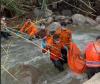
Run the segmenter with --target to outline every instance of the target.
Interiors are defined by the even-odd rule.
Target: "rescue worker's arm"
[[[43,39],[41,43],[42,52],[45,53],[46,53],[48,49],[47,50],[46,41]]]

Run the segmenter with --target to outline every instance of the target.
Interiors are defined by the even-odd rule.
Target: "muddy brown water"
[[[5,41],[6,40],[1,40],[1,44],[3,48],[1,48],[1,64],[13,75],[19,80],[16,80],[12,77],[2,68],[1,69],[1,84],[83,84],[81,83],[85,80],[82,81],[81,77],[84,77],[84,75],[82,75],[79,77],[77,77],[73,76],[72,71],[71,73],[66,64],[65,66],[65,70],[62,72],[60,72],[56,69],[55,68],[49,58],[49,54],[48,53],[46,54],[41,53],[41,49],[40,49],[36,46],[18,37],[14,36],[9,39],[11,40]],[[91,29],[88,27],[83,27],[75,26],[70,29],[73,31],[73,42],[75,42],[81,50],[82,51],[83,51],[86,45],[89,41],[95,40],[96,36],[100,35],[100,31],[95,30]],[[33,42],[38,44],[40,47],[41,40],[34,40]],[[6,53],[4,50],[4,48],[7,51]]]

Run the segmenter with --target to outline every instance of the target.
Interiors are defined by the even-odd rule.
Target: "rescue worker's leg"
[[[56,60],[58,61],[52,61],[54,65],[59,71],[63,71],[64,70],[63,63],[62,64],[61,60]]]
[[[61,50],[62,58],[64,59],[63,62],[63,63],[67,63],[67,49],[63,48]]]

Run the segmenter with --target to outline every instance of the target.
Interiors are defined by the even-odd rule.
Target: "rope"
[[[31,43],[36,46],[40,49],[42,50],[44,48],[40,48],[42,47],[37,44],[33,42],[28,39],[24,38],[23,36],[19,35],[12,31],[7,28],[7,30],[13,34],[14,34],[19,37],[25,40],[30,43]],[[58,57],[53,53],[52,53],[49,51],[45,49],[45,51],[49,53],[50,54],[51,54],[60,59],[65,60],[63,58],[59,57]],[[14,30],[14,29],[13,28],[13,30]],[[18,30],[18,32],[19,32],[19,31]],[[34,59],[34,58],[33,57],[33,59]],[[31,58],[31,60],[32,60],[32,59]]]
[[[8,73],[11,77],[18,81],[18,79],[13,75],[2,65],[1,64],[2,69]]]

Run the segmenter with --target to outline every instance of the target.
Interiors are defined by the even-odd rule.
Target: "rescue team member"
[[[100,36],[97,37],[95,42],[92,42],[88,43],[88,44],[85,50],[86,63],[87,69],[87,74],[89,79],[96,73],[100,72]]]
[[[0,33],[1,31],[1,37],[5,38],[7,41],[9,38],[9,36],[11,36],[9,32],[6,30],[7,26],[5,20],[7,19],[3,16],[2,15],[1,22],[1,28]]]
[[[48,49],[50,52],[50,59],[53,63],[56,68],[60,71],[63,71],[64,69],[63,64],[65,63],[63,58],[62,57],[61,51],[62,45],[61,46],[59,35],[55,34],[54,35],[46,37],[47,38],[43,39],[42,44],[42,49],[43,47],[42,52],[45,53]]]
[[[20,30],[20,32],[22,32],[26,33],[31,37],[33,37],[37,34],[38,30],[34,23],[30,20],[32,19],[27,19],[27,20],[24,24]]]
[[[65,48],[61,49],[61,53],[63,54],[63,58],[66,59],[67,62],[67,57],[66,57],[70,44],[70,43],[72,40],[72,34],[70,30],[66,28],[66,25],[64,24],[65,25],[61,24],[61,27],[57,28],[55,34],[59,34],[60,35],[61,43],[64,47]]]

